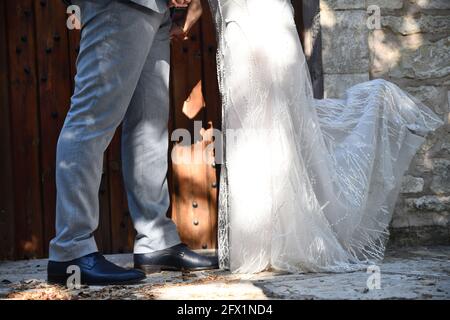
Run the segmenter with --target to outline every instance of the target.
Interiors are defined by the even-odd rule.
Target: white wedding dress
[[[342,100],[315,100],[305,59],[294,21],[294,13],[290,0],[210,0],[210,5],[217,28],[219,46],[218,53],[219,82],[223,101],[223,132],[225,136],[219,206],[219,255],[221,267],[237,273],[256,273],[270,268],[292,272],[338,272],[358,269],[383,258],[388,229],[402,176],[414,155],[424,140],[424,135],[442,124],[441,120],[430,110],[399,89],[396,85],[381,79],[360,84],[349,89]]]

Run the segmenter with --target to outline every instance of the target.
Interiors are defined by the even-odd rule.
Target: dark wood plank
[[[194,163],[190,165],[191,176],[190,178],[191,198],[196,205],[191,205],[192,220],[187,222],[188,225],[183,227],[187,228],[191,225],[192,239],[193,237],[192,246],[193,248],[204,249],[210,248],[212,241],[210,237],[211,233],[211,216],[209,198],[209,186],[210,184],[207,178],[208,165],[202,162],[198,163]],[[193,157],[196,157],[195,152],[199,152],[203,153],[209,143],[205,141],[203,142],[199,142],[192,146],[194,154]],[[187,207],[190,203],[185,203]]]
[[[15,222],[14,215],[13,190],[13,181],[11,155],[12,156],[10,138],[10,118],[8,92],[8,66],[7,53],[5,0],[0,0],[0,43],[6,44],[0,48],[0,156],[0,176],[2,177],[0,181],[0,260],[5,259],[12,259],[14,256],[14,226]]]
[[[172,163],[172,189],[171,200],[172,204],[171,209],[171,217],[175,222],[182,241],[191,246],[195,245],[192,224],[193,215],[191,189],[191,165],[183,163],[179,164]],[[178,157],[191,156],[191,146],[183,146],[177,145],[173,147],[172,154]]]
[[[35,43],[35,18],[32,0],[6,1],[8,49],[10,71],[11,132],[13,150],[12,154],[14,182],[13,190],[14,194],[15,236],[16,258],[29,258],[43,255],[43,240],[41,191],[39,153],[40,142],[39,129],[39,115]]]
[[[171,48],[171,70],[170,85],[171,99],[170,134],[175,130],[180,128],[191,129],[191,125],[188,118],[182,116],[182,106],[188,94],[187,90],[188,86],[188,72],[187,68],[188,58],[188,54],[190,49],[189,42],[172,41]],[[173,155],[181,156],[183,151],[190,153],[190,149],[182,148],[170,140],[169,157],[169,183],[171,194],[171,203],[169,215],[177,225],[181,238],[188,244],[190,244],[190,231],[183,232],[185,214],[183,214],[184,206],[183,195],[190,191],[186,189],[187,183],[184,182],[189,180],[189,174],[185,177],[183,173],[188,172],[188,167],[179,165],[172,163]]]
[[[182,240],[194,248],[201,248],[209,245],[209,206],[206,188],[207,184],[206,177],[206,164],[195,164],[194,153],[197,144],[197,150],[201,153],[204,147],[201,141],[200,129],[205,126],[205,106],[202,88],[202,53],[200,24],[197,24],[193,29],[189,40],[182,42],[174,42],[172,46],[172,101],[174,109],[172,129],[184,128],[190,131],[192,140],[190,145],[176,146],[174,152],[178,154],[184,154],[191,158],[191,162],[180,164],[172,164],[171,182],[172,188],[172,200],[171,215],[178,227]],[[194,128],[194,121],[201,121],[202,125],[198,128]]]
[[[55,170],[56,148],[59,133],[63,125],[65,116],[70,106],[72,87],[70,68],[67,67],[69,54],[69,42],[66,24],[67,15],[65,5],[60,1],[35,1],[34,6],[36,14],[36,30],[37,40],[36,45],[38,68],[39,97],[40,113],[40,134],[42,138],[40,147],[41,163],[41,174],[44,217],[43,225],[44,229],[44,248],[47,253],[49,240],[54,237],[56,191],[55,180]]]
[[[198,120],[203,121],[203,110],[197,106],[187,103],[187,106],[185,103],[191,95],[192,91],[202,80],[201,61],[200,34],[200,28],[198,23],[193,29],[189,40],[181,42],[177,41],[172,41],[172,50],[171,65],[172,75],[171,79],[172,91],[172,96],[174,107],[174,119],[176,126],[172,129],[177,129],[184,128],[190,131],[193,136],[194,130],[194,121]]]
[[[208,5],[208,0],[202,0],[204,11],[201,19],[202,37],[202,69],[203,89],[206,105],[205,119],[207,123],[211,122],[211,125],[215,128],[221,129],[221,101],[219,91],[217,76],[216,54],[217,50],[217,44],[214,24],[212,18]]]
[[[221,129],[221,117],[222,113],[221,102],[217,77],[217,70],[216,57],[217,45],[215,28],[207,0],[203,0],[204,13],[201,20],[202,33],[203,81],[203,91],[206,103],[205,122],[208,126],[208,134],[211,135],[213,129]],[[217,205],[219,185],[219,178],[220,166],[215,166],[214,153],[210,154],[211,160],[206,165],[206,187],[207,199],[209,207],[209,213],[208,248],[217,248],[217,213],[218,209]]]

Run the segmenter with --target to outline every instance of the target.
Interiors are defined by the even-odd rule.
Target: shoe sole
[[[141,282],[146,278],[145,276],[139,279],[138,279],[123,281],[98,282],[89,282],[83,281],[82,280],[81,285],[97,286],[120,285],[130,285],[137,284]],[[48,275],[47,280],[48,284],[53,284],[65,286],[67,287],[67,280],[70,275],[66,276],[67,275],[60,276],[62,275]]]
[[[169,266],[153,265],[140,265],[142,266],[135,265],[134,267],[135,269],[139,269],[143,271],[147,274],[150,274],[159,273],[163,271],[182,272],[189,272],[202,271],[218,269],[218,266],[205,267],[189,268],[178,268]]]

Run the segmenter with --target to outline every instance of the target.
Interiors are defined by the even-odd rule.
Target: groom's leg
[[[50,242],[50,261],[69,261],[97,251],[93,233],[97,228],[99,215],[98,192],[102,171],[103,155],[117,127],[124,117],[135,90],[149,53],[155,34],[162,22],[163,15],[147,10],[141,10],[124,2],[107,0],[94,1],[72,1],[81,7],[83,28],[75,82],[75,91],[71,101],[71,107],[58,141],[56,171],[57,197],[56,220],[56,237]]]
[[[157,33],[143,70],[131,103],[124,120],[122,136],[122,155],[124,179],[127,191],[129,208],[137,234],[134,251],[139,254],[157,251],[171,247],[180,243],[175,224],[166,215],[169,205],[169,195],[167,183],[168,155],[169,84],[170,62],[170,49],[169,32],[171,24],[168,12],[163,23]]]

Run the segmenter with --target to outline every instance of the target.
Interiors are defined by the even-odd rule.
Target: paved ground
[[[56,286],[46,285],[45,280],[46,260],[39,260],[12,262],[0,262],[0,299],[173,299],[446,299],[450,299],[450,247],[412,248],[392,249],[388,251],[386,259],[380,266],[380,289],[369,290],[367,284],[369,276],[377,284],[378,275],[364,271],[341,274],[283,274],[267,272],[250,276],[239,276],[220,271],[210,272],[182,273],[172,272],[150,275],[143,284],[132,286],[86,287],[72,291]],[[131,255],[112,255],[109,259],[123,266],[130,266]]]

